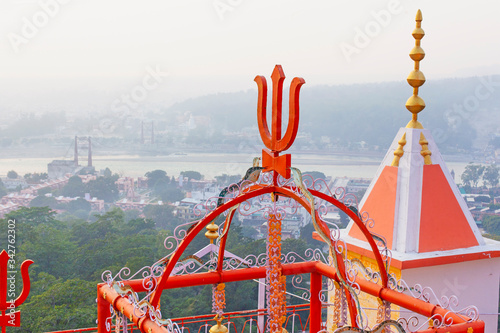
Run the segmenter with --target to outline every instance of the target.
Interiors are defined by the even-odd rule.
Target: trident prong
[[[9,271],[8,264],[10,257],[6,251],[2,250],[0,254],[0,323],[6,324],[2,328],[2,332],[5,332],[5,326],[14,326],[18,327],[20,324],[20,315],[19,311],[11,312],[7,315],[5,310],[11,311],[12,306],[16,308],[26,300],[29,294],[31,285],[30,280],[29,272],[28,270],[30,265],[34,263],[32,260],[25,260],[21,265],[21,273],[23,284],[23,288],[21,294],[14,300],[7,302],[8,279],[7,272]]]
[[[282,106],[283,84],[285,77],[281,65],[276,65],[271,76],[273,84],[272,115],[272,125],[270,133],[267,121],[267,83],[264,76],[256,76],[254,80],[258,86],[258,97],[257,114],[260,135],[266,147],[272,151],[278,153],[287,150],[293,143],[297,135],[299,120],[299,94],[301,86],[305,83],[305,79],[295,77],[290,84],[289,109],[289,117],[287,129],[284,136],[282,138]]]

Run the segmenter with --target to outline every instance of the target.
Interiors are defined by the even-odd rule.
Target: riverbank
[[[161,156],[116,154],[108,155],[93,155],[93,165],[98,170],[108,167],[113,171],[123,176],[130,176],[134,177],[143,176],[146,172],[158,169],[165,170],[169,176],[178,176],[180,172],[189,170],[198,171],[208,179],[224,174],[232,175],[237,174],[242,175],[252,164],[253,158],[260,155],[256,153],[235,153],[179,152]],[[292,164],[303,171],[322,171],[326,176],[360,178],[373,178],[383,158],[382,154],[375,156],[360,156],[356,154],[314,154],[310,152],[292,154]],[[14,170],[20,174],[39,172],[47,172],[47,164],[56,159],[73,160],[72,153],[65,156],[35,157],[26,155],[8,158],[0,158],[0,175],[6,175],[8,171]],[[454,170],[458,181],[468,161],[447,161],[449,170]],[[85,156],[80,156],[80,164],[85,165],[87,161]]]

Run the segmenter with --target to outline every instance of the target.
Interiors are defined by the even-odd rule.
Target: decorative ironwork
[[[386,320],[375,326],[371,330],[361,329],[353,327],[344,327],[340,328],[335,331],[337,333],[381,333],[389,331],[390,332],[393,327],[397,332],[401,333],[405,333],[404,327],[398,322],[393,320]]]
[[[390,319],[391,317],[391,304],[388,302],[384,300],[378,299],[379,303],[379,306],[377,310],[377,315],[376,322],[379,323]]]
[[[459,302],[457,295],[438,297],[432,288],[427,286],[423,287],[421,284],[416,284],[412,287],[409,287],[407,283],[402,279],[397,279],[391,273],[389,281],[389,287],[394,290],[408,294],[417,299],[430,303],[436,304],[445,309],[457,315],[461,314],[466,317],[472,318],[473,320],[477,320],[479,316],[479,310],[474,306],[469,306],[458,310]]]

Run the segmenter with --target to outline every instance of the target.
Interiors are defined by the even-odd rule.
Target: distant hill
[[[304,85],[301,91],[301,117],[299,135],[310,144],[326,143],[352,147],[357,143],[364,141],[368,147],[381,147],[384,151],[392,140],[399,127],[403,127],[411,119],[411,115],[404,106],[407,99],[412,93],[411,87],[405,82],[385,82],[381,83],[328,86],[312,86]],[[431,130],[435,139],[443,152],[469,151],[473,148],[482,150],[494,136],[500,134],[500,75],[488,77],[479,77],[435,80],[424,84],[420,89],[419,95],[425,100],[427,107],[420,113],[419,118],[424,127]],[[164,115],[189,112],[194,116],[210,117],[210,125],[215,131],[230,132],[242,131],[246,127],[256,127],[256,117],[257,89],[244,92],[215,94],[187,100],[176,104],[167,109]],[[284,97],[283,109],[285,114],[288,110],[288,97]],[[286,90],[290,81],[285,81]]]

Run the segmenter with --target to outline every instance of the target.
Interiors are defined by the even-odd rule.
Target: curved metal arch
[[[312,210],[309,202],[288,187],[271,186],[265,188],[272,188],[268,192],[280,193],[280,195],[291,198],[295,200],[311,213]],[[353,325],[357,327],[357,309],[356,304],[347,287],[344,287],[347,299],[351,320],[354,324]],[[344,261],[342,256],[336,249],[334,255],[338,258],[337,259],[339,272],[335,272],[336,275],[340,274],[345,281],[347,279]],[[221,274],[222,270],[223,252],[224,254],[227,235],[223,236],[224,242],[220,244],[217,272]],[[329,234],[329,228],[320,218],[318,212],[316,212],[316,219],[323,230]],[[252,188],[261,188],[257,185],[254,185],[244,190],[251,194],[252,192]],[[228,216],[231,220],[234,214],[234,209]],[[254,194],[255,195],[249,195],[248,198],[242,201],[258,196]],[[234,203],[231,208],[241,203],[242,202]],[[231,200],[226,203],[230,204],[233,200]],[[229,225],[225,228],[229,228]],[[339,201],[340,206],[342,205]],[[241,196],[235,198],[240,198]]]
[[[388,287],[388,273],[381,255],[376,244],[366,226],[361,220],[360,217],[345,205],[335,198],[319,191],[310,189],[312,195],[328,202],[340,209],[350,217],[359,227],[373,251],[381,277],[383,287]],[[310,213],[310,208],[306,201],[299,197],[298,198],[289,186],[283,187],[291,192],[285,193],[281,193],[285,196],[292,197],[292,195],[286,195],[289,194],[293,194],[294,199],[298,201]],[[227,235],[221,240],[219,253],[224,253]],[[233,211],[230,216],[226,217],[228,220],[227,226],[224,227],[224,232],[230,225],[235,212]],[[222,271],[222,260],[219,256],[219,261],[217,269],[218,273]],[[328,226],[319,218],[317,218],[323,228],[329,230]],[[229,204],[231,201],[228,201]]]
[[[165,285],[173,269],[184,251],[198,233],[218,216],[226,210],[244,201],[257,196],[273,192],[274,185],[269,187],[261,188],[254,191],[249,190],[249,191],[223,204],[212,211],[194,225],[192,230],[187,234],[178,246],[177,250],[173,252],[168,262],[155,290],[152,294],[151,303],[155,308],[158,304],[160,299],[161,293],[165,287]]]
[[[356,224],[360,229],[367,240],[374,254],[381,277],[383,287],[388,287],[388,274],[381,255],[375,242],[371,234],[368,230],[365,224],[361,221],[360,217],[356,214],[344,204],[337,200],[337,199],[319,191],[310,189],[311,194],[330,203],[334,205],[348,215]]]
[[[156,289],[152,294],[151,304],[156,307],[159,302],[161,294],[172,271],[184,251],[198,233],[218,216],[225,211],[249,199],[262,195],[275,192],[294,199],[311,213],[311,209],[308,202],[299,196],[288,187],[281,187],[273,185],[264,187],[253,185],[244,191],[244,193],[228,201],[215,209],[202,218],[184,238],[179,245],[177,249],[171,256],[159,281]],[[353,212],[342,203],[336,199],[316,190],[310,190],[311,194],[324,200],[336,206],[349,216],[361,230],[368,242],[374,254],[381,275],[384,288],[388,282],[387,274],[383,260],[374,241],[366,227],[357,214]],[[219,252],[224,254],[227,235],[227,233],[220,245]],[[318,218],[317,220],[321,228],[325,230],[330,230],[322,220]],[[345,278],[345,268],[343,260],[339,260],[341,273]],[[222,272],[221,260],[219,256],[218,272]],[[231,215],[229,222],[225,228],[229,228],[232,217]],[[354,312],[357,312],[354,307]]]

